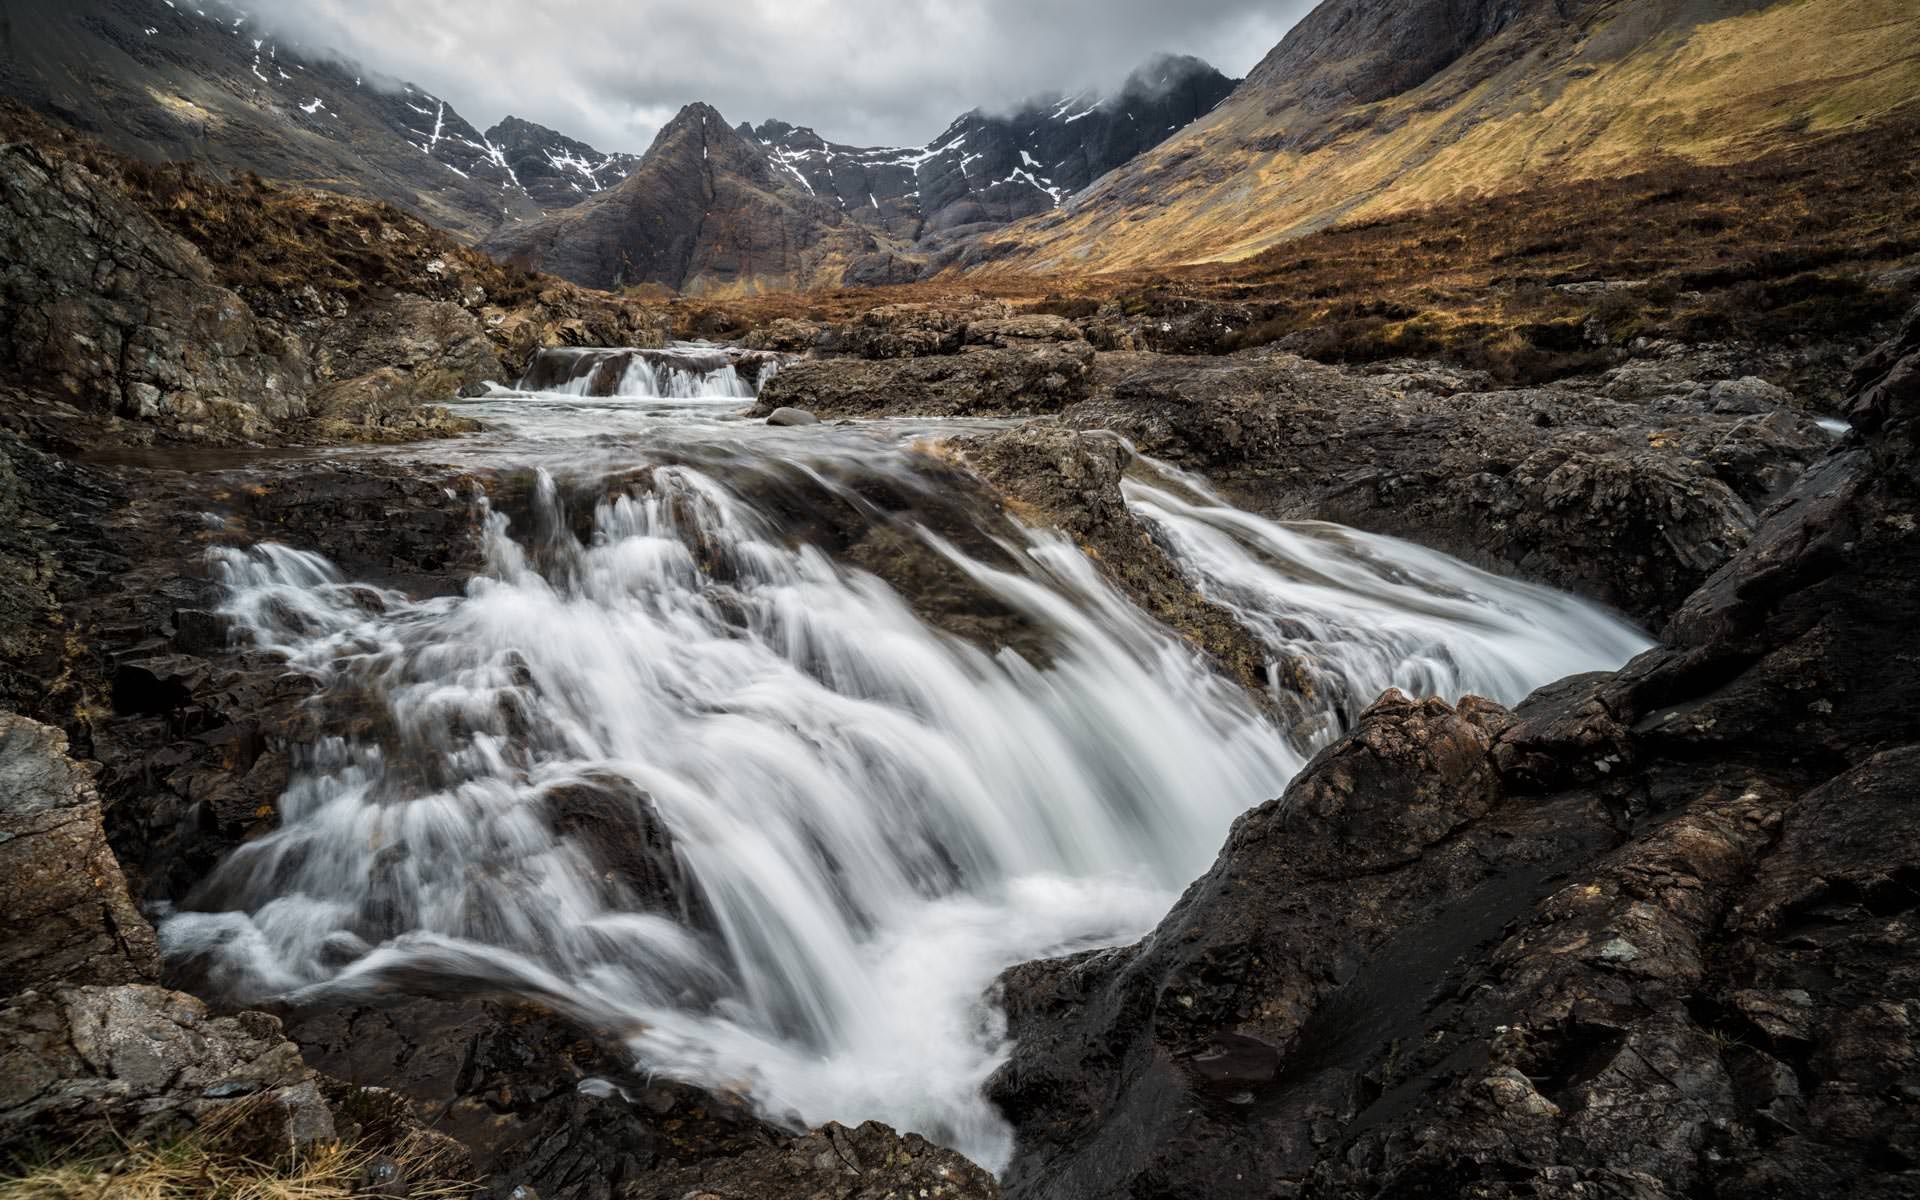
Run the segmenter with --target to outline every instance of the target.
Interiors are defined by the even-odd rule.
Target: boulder
[[[627,1184],[627,1200],[723,1200],[730,1197],[785,1198],[834,1197],[838,1200],[997,1200],[1001,1191],[991,1174],[960,1156],[912,1134],[901,1135],[884,1125],[870,1121],[853,1128],[831,1123],[807,1134],[726,1159],[642,1175]]]
[[[1090,348],[1072,344],[1024,349],[994,349],[919,357],[889,357],[864,361],[847,359],[802,361],[783,368],[763,385],[754,415],[765,416],[782,407],[801,408],[826,418],[913,415],[1031,414],[1057,411],[1086,394],[1092,357]]]
[[[333,1140],[337,1129],[312,1071],[273,1017],[255,1012],[216,1017],[198,1000],[153,985],[62,987],[21,993],[0,1009],[0,1145],[17,1145],[36,1136],[56,1136],[69,1145],[109,1132],[130,1142],[176,1134],[241,1104],[256,1115],[264,1105],[281,1148]]]
[[[1723,381],[1713,384],[1708,390],[1708,400],[1714,413],[1745,415],[1766,413],[1790,404],[1793,397],[1786,390],[1755,376],[1744,376],[1737,379]]]
[[[789,407],[779,407],[767,416],[765,423],[771,426],[802,426],[820,424],[819,418],[811,412],[802,409]]]
[[[91,775],[67,756],[67,739],[58,731],[14,714],[0,712],[0,904],[14,925],[0,948],[0,996],[55,984],[121,984],[158,979],[160,962],[153,930],[132,903],[120,866],[107,844],[100,803]]]
[[[801,353],[811,350],[822,340],[825,330],[815,322],[783,317],[751,330],[743,340],[743,345],[750,350]]]

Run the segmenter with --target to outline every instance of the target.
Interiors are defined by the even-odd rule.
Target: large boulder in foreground
[[[1855,434],[1766,515],[1751,540],[1682,605],[1662,645],[1620,671],[1562,680],[1509,712],[1481,701],[1415,703],[1391,693],[1298,775],[1284,797],[1243,816],[1215,865],[1138,945],[1016,967],[1001,978],[1015,1052],[988,1087],[1016,1127],[1016,1154],[1004,1180],[1011,1196],[1403,1197],[1913,1195],[1919,1182],[1920,936],[1912,920],[1920,877],[1920,677],[1902,652],[1920,618],[1920,311],[1898,343],[1864,370],[1852,409]]]

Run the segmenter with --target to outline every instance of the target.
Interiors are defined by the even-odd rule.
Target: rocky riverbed
[[[1214,357],[1143,352],[1101,317],[1075,321],[1000,305],[880,308],[843,324],[780,321],[747,339],[758,413],[805,408],[826,422],[753,435],[812,439],[810,457],[766,453],[733,421],[723,455],[697,437],[616,470],[601,469],[638,442],[607,433],[597,470],[554,479],[462,440],[378,453],[290,448],[469,429],[453,392],[483,379],[518,382],[538,346],[660,341],[660,319],[630,302],[545,284],[496,305],[507,278],[400,222],[346,235],[395,256],[396,286],[303,310],[300,287],[248,275],[153,215],[121,167],[46,140],[3,147],[8,307],[45,320],[13,323],[0,454],[0,891],[17,926],[0,951],[0,1152],[100,1135],[165,1138],[241,1116],[257,1156],[345,1138],[369,1147],[364,1188],[393,1196],[472,1179],[499,1196],[1442,1196],[1908,1195],[1915,1186],[1914,946],[1915,614],[1920,312],[1857,369],[1839,415],[1773,387],[1767,348],[1651,346],[1604,372],[1523,390],[1439,362],[1344,370],[1266,351]],[[385,747],[423,776],[447,768],[367,675],[288,668],[288,651],[241,635],[212,551],[271,543],[325,557],[365,616],[396,638],[501,573],[502,518],[550,593],[590,585],[622,500],[693,471],[754,497],[796,562],[858,567],[982,681],[1017,659],[1025,702],[1086,656],[1029,585],[1062,546],[1060,577],[1143,616],[1144,657],[1196,663],[1186,701],[1317,752],[1234,821],[1217,858],[1146,937],[1012,966],[990,988],[1009,1040],[984,1089],[1012,1139],[999,1180],[950,1150],[875,1123],[805,1125],[746,1084],[672,1082],[633,1049],[645,1032],[570,993],[508,986],[481,961],[397,968],[361,993],[237,990],[217,954],[165,954],[151,923],[241,905],[247,888],[221,866],[288,825],[289,790],[331,738]],[[1550,585],[1625,612],[1660,640],[1619,670],[1581,673],[1509,699],[1363,696],[1350,714],[1316,695],[1327,663],[1275,651],[1127,490],[1213,487],[1249,518],[1335,521],[1451,554],[1517,583]],[[540,792],[541,835],[586,848],[587,877],[643,914],[699,902],[655,797],[599,777]],[[732,605],[751,606],[751,562],[697,515],[697,488],[661,507]],[[537,712],[473,708],[456,726],[534,738]],[[359,924],[376,929],[407,897],[372,892]],[[927,880],[964,874],[949,846],[919,864]],[[306,201],[255,197],[269,221]],[[282,604],[276,629],[321,620]],[[716,608],[742,643],[761,629]],[[675,916],[711,930],[713,908]]]

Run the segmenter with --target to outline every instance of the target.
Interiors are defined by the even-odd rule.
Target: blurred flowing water
[[[1235,814],[1280,793],[1307,757],[1388,685],[1451,699],[1470,691],[1510,702],[1562,674],[1619,666],[1648,640],[1592,605],[1489,575],[1413,545],[1326,525],[1273,523],[1232,508],[1196,478],[1144,460],[1125,497],[1197,585],[1314,682],[1305,700],[1281,686],[1265,704],[1211,670],[1199,652],[1136,609],[1066,539],[958,497],[921,439],[982,423],[883,422],[773,430],[737,417],[752,391],[733,364],[680,350],[547,364],[533,388],[484,396],[471,407],[502,430],[489,454],[522,454],[540,470],[519,524],[488,512],[485,568],[458,597],[419,601],[347,579],[322,558],[273,543],[213,552],[236,629],[318,682],[322,727],[340,731],[302,752],[275,832],[238,849],[162,932],[168,951],[238,997],[313,1001],[405,991],[518,994],[624,1033],[643,1066],[679,1079],[746,1090],[769,1116],[799,1124],[877,1118],[950,1144],[992,1168],[1006,1161],[1010,1137],[979,1089],[1007,1049],[988,985],[1014,962],[1138,937],[1211,862]],[[826,511],[881,522],[1006,637],[966,638],[926,619],[909,596],[812,537]]]

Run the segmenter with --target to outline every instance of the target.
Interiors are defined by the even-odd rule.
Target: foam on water
[[[318,709],[338,729],[355,717],[368,733],[328,738],[302,753],[275,832],[238,849],[162,932],[167,950],[239,997],[303,999],[478,987],[521,994],[625,1032],[642,1063],[678,1078],[747,1089],[768,1114],[797,1123],[876,1118],[944,1140],[991,1167],[1005,1162],[1009,1135],[979,1089],[1007,1048],[985,988],[1010,963],[1140,935],[1209,864],[1235,814],[1280,792],[1309,754],[1387,684],[1451,698],[1470,690],[1509,701],[1566,672],[1617,666],[1647,641],[1590,605],[1492,577],[1406,544],[1332,528],[1261,522],[1170,473],[1128,483],[1127,497],[1203,589],[1326,686],[1317,708],[1286,727],[1108,585],[1088,558],[1058,534],[1028,529],[992,564],[923,528],[913,535],[1047,647],[1044,653],[986,649],[929,625],[888,585],[796,537],[782,506],[761,504],[752,474],[714,462],[662,461],[594,504],[587,536],[544,476],[525,530],[488,518],[488,569],[460,597],[420,602],[348,581],[318,557],[273,544],[214,551],[235,626],[322,684]],[[822,436],[728,442],[733,457],[789,464],[824,492],[857,499],[859,475],[909,477],[927,461],[905,452],[851,454]],[[583,791],[632,828],[656,823],[673,847],[646,886],[606,869],[600,844],[619,830],[554,821],[556,808]]]

